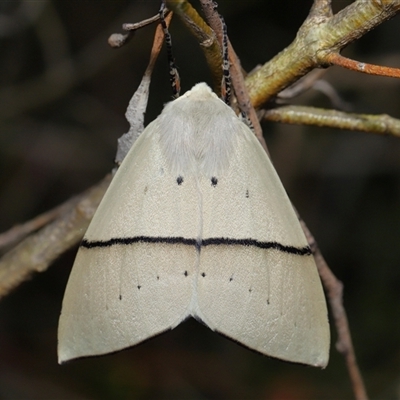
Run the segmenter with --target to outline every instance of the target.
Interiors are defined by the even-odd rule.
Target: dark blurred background
[[[127,47],[114,51],[107,44],[108,35],[121,31],[122,22],[136,22],[154,15],[160,6],[158,1],[140,0],[20,1],[0,2],[0,231],[4,231],[55,206],[100,180],[113,166],[117,138],[129,128],[124,116],[129,99],[137,87],[148,60],[154,26],[142,28]],[[353,398],[343,358],[335,351],[336,332],[332,327],[331,361],[325,371],[280,362],[251,352],[216,334],[194,321],[188,321],[172,331],[131,349],[116,354],[58,365],[56,357],[57,324],[64,290],[77,248],[59,258],[49,270],[33,277],[0,302],[0,399],[115,398],[161,399],[174,398],[209,399],[335,399]],[[263,127],[273,161],[291,198],[315,236],[332,270],[345,286],[344,298],[358,359],[371,398],[400,399],[400,139],[363,133],[267,123]],[[230,38],[247,72],[266,61],[292,42],[313,1],[274,0],[220,1],[219,9],[226,19]],[[323,78],[335,88],[350,112],[400,116],[400,80],[368,76],[332,67]],[[366,62],[400,67],[400,26],[398,17],[379,27],[345,50],[344,55]],[[176,17],[170,27],[184,92],[198,81],[212,81],[199,46]],[[158,61],[152,82],[147,121],[151,121],[171,98],[165,49]],[[311,91],[292,102],[332,108],[330,98],[316,90]],[[351,2],[333,0],[336,12]]]

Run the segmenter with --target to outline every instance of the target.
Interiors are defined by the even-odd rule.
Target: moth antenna
[[[243,121],[253,132],[254,134],[255,130],[255,129],[251,120],[246,112],[242,111],[241,112],[241,116]]]
[[[165,20],[165,15],[166,7],[164,2],[162,2],[159,12],[160,17],[160,21],[165,37],[169,67],[170,82],[172,87],[173,95],[174,98],[178,98],[180,93],[181,86],[180,85],[180,79],[178,71],[175,63],[175,59],[172,52],[172,39]]]
[[[223,76],[221,86],[221,90],[222,98],[226,104],[230,105],[231,95],[231,85],[230,66],[228,50],[228,43],[227,26],[222,15],[218,14],[221,21],[223,34],[222,43],[222,52],[223,64],[222,63],[223,70]]]

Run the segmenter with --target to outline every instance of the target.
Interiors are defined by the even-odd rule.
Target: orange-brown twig
[[[331,53],[327,55],[325,60],[333,65],[340,66],[345,68],[351,70],[368,74],[373,75],[384,76],[389,77],[400,78],[400,69],[398,68],[388,67],[382,66],[361,62],[347,58],[343,56],[338,53]]]

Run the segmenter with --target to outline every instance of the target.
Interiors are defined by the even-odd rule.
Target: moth
[[[194,317],[210,328],[260,353],[288,361],[322,367],[326,367],[329,356],[330,335],[325,298],[313,256],[296,215],[279,178],[268,157],[251,130],[242,121],[205,83],[199,83],[179,98],[167,104],[160,115],[144,130],[125,158],[110,185],[82,241],[66,288],[59,324],[58,354],[60,363],[75,358],[102,354],[117,351],[174,328],[189,317]]]

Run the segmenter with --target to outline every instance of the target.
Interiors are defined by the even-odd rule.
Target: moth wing
[[[84,243],[93,244],[88,248],[80,246],[65,292],[59,324],[58,341],[59,362],[79,357],[104,354],[128,347],[176,326],[188,316],[193,291],[194,269],[199,260],[196,247],[168,240],[175,237],[196,238],[199,229],[197,189],[193,182],[184,182],[186,186],[182,189],[177,182],[177,177],[166,172],[165,163],[159,148],[157,125],[153,122],[144,131],[124,160],[109,187],[85,235]],[[132,238],[142,238],[147,240],[136,241]]]
[[[201,189],[203,196],[203,241],[197,285],[197,316],[209,327],[261,353],[284,360],[323,367],[328,363],[330,336],[325,298],[315,263],[312,255],[301,255],[291,252],[292,248],[304,249],[308,245],[296,215],[277,174],[266,154],[250,130],[238,119],[236,150],[230,159],[229,168],[214,179],[214,185],[207,179],[202,180]],[[241,239],[248,245],[219,243],[206,245],[209,238]],[[256,243],[278,243],[282,249],[257,247]]]

